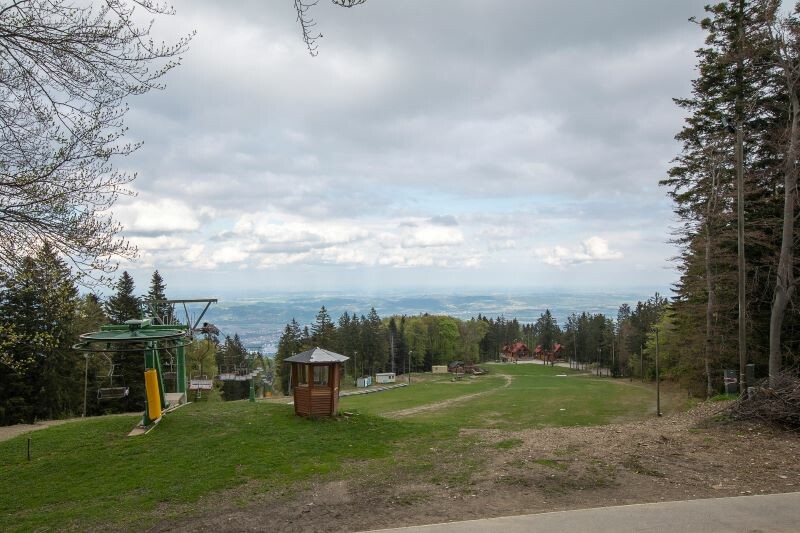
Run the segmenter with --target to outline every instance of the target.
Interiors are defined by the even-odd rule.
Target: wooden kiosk
[[[291,363],[291,386],[293,391],[295,414],[302,416],[333,416],[338,412],[338,406],[341,368],[343,362],[348,361],[348,357],[317,347],[287,358],[285,362]]]

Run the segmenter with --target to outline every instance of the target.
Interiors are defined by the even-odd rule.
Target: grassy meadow
[[[334,479],[357,475],[362,469],[389,474],[399,467],[410,472],[426,472],[427,477],[456,476],[448,482],[458,484],[458,474],[450,474],[445,461],[433,461],[416,453],[420,449],[437,449],[445,456],[481,448],[480,439],[458,436],[461,428],[519,429],[552,426],[601,424],[620,419],[642,417],[652,410],[652,389],[572,374],[569,370],[531,365],[490,365],[491,374],[454,382],[447,376],[426,376],[409,387],[341,399],[341,409],[353,415],[332,419],[305,419],[293,416],[292,406],[270,402],[192,403],[166,416],[158,427],[146,436],[126,437],[138,418],[125,416],[100,417],[56,426],[0,442],[0,530],[115,528],[138,529],[163,521],[209,511],[218,498],[246,503],[259,494],[284,495],[310,479]],[[423,406],[434,408],[395,418],[397,412]],[[32,438],[32,460],[26,460],[27,438]],[[472,453],[473,468],[481,468],[480,453]]]

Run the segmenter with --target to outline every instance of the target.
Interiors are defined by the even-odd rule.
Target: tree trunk
[[[781,340],[781,331],[786,308],[793,294],[795,288],[793,272],[793,243],[794,215],[797,191],[797,173],[796,163],[798,155],[798,129],[800,118],[800,106],[793,77],[788,66],[784,65],[790,97],[791,123],[790,127],[787,152],[785,158],[784,181],[784,202],[782,236],[782,241],[776,279],[776,284],[770,319],[769,350],[769,378],[770,386],[774,385],[782,365]]]
[[[706,394],[709,399],[714,393],[711,371],[711,365],[710,361],[713,351],[713,317],[716,306],[716,284],[712,269],[711,257],[712,255],[712,212],[716,207],[716,200],[717,196],[716,187],[716,176],[717,171],[715,167],[711,173],[711,182],[708,201],[706,207],[705,232],[706,232],[705,247],[705,266],[707,297],[706,320],[706,334],[704,356],[705,369],[707,386]]]

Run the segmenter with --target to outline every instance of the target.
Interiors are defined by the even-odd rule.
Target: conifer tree
[[[323,305],[317,315],[311,330],[311,342],[316,346],[323,348],[332,349],[335,341],[335,327],[324,305]]]
[[[11,275],[4,275],[0,289],[0,318],[3,328],[13,331],[11,342],[7,342],[0,353],[0,424],[31,422],[35,419],[52,419],[70,413],[77,413],[80,402],[80,388],[79,355],[70,348],[76,339],[75,324],[77,301],[77,290],[74,277],[67,265],[49,245],[44,245],[35,256],[24,258],[19,269]]]
[[[115,293],[110,297],[106,303],[106,313],[110,321],[114,324],[121,324],[130,319],[137,319],[141,317],[140,304],[139,300],[134,293],[134,281],[127,271],[123,271],[115,286]]]
[[[158,319],[160,323],[166,324],[170,324],[174,323],[173,308],[171,305],[162,303],[158,305],[156,302],[168,299],[165,292],[166,285],[158,270],[155,270],[152,275],[149,289],[144,301],[147,305],[147,312],[153,314]]]
[[[283,394],[289,394],[290,376],[289,364],[284,363],[285,359],[300,352],[301,350],[301,334],[298,322],[293,318],[291,322],[285,326],[284,330],[279,340],[275,358],[275,385],[279,387]]]

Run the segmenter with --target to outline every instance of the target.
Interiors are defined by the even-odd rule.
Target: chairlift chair
[[[106,386],[103,386],[97,389],[97,396],[98,400],[109,400],[125,398],[129,395],[129,387],[126,386],[124,376],[120,374],[114,374],[115,365],[111,357],[105,354],[105,356],[109,364],[109,371],[106,378],[107,380]]]
[[[170,370],[163,372],[163,379],[172,381],[177,380],[177,372],[175,369],[176,363],[174,354],[170,353],[170,357],[166,365]]]

